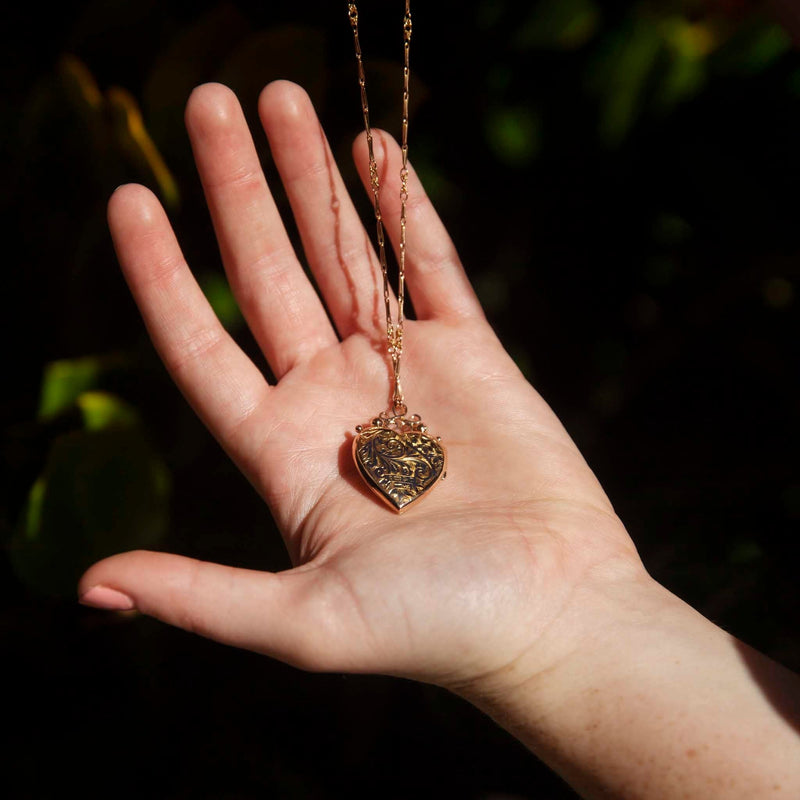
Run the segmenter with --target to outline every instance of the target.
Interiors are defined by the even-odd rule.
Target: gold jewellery
[[[383,222],[380,204],[380,182],[369,118],[365,75],[358,28],[358,11],[355,3],[348,3],[349,18],[353,33],[363,115],[369,155],[369,172],[376,222],[379,259],[382,273],[386,319],[387,350],[392,366],[392,397],[390,409],[381,413],[367,425],[357,425],[353,446],[353,456],[358,470],[368,487],[395,511],[401,513],[428,493],[446,473],[446,453],[439,437],[432,437],[418,414],[409,416],[400,380],[400,367],[403,350],[406,238],[406,206],[408,198],[408,142],[409,56],[412,27],[410,8],[410,0],[406,0],[403,27],[404,50],[400,187],[400,233],[398,265],[397,320],[393,320],[392,314]]]

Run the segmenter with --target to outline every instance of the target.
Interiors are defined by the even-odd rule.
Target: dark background
[[[383,678],[308,674],[200,639],[136,615],[101,613],[76,605],[74,581],[96,557],[143,545],[232,564],[275,570],[289,565],[268,512],[191,413],[155,358],[119,273],[103,220],[106,197],[122,181],[144,181],[163,197],[191,263],[223,321],[252,353],[254,348],[225,284],[182,123],[183,104],[196,83],[218,79],[235,89],[252,121],[259,88],[276,77],[297,80],[310,91],[346,176],[356,187],[348,149],[362,122],[345,3],[116,1],[19,6],[5,13],[2,53],[2,217],[7,226],[4,277],[3,479],[0,575],[6,733],[0,764],[12,797],[51,797],[69,793],[157,797],[567,798],[574,795],[515,741],[465,704],[437,689]],[[414,4],[411,156],[457,243],[490,317],[518,363],[558,413],[602,481],[655,577],[720,625],[794,669],[800,668],[795,547],[800,511],[798,350],[800,58],[774,9],[745,3],[468,0]],[[375,124],[398,131],[402,4],[361,0],[362,35]],[[262,132],[255,131],[268,174],[274,175]]]

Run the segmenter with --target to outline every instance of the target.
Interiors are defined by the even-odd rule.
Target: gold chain
[[[358,25],[358,12],[355,2],[348,3],[349,17],[353,33],[364,122],[368,147],[370,184],[376,220],[378,249],[383,281],[386,321],[387,347],[393,370],[392,406],[366,425],[357,425],[353,444],[353,457],[359,473],[370,490],[396,512],[401,513],[426,495],[446,474],[447,455],[440,437],[429,436],[427,427],[417,413],[408,417],[400,380],[400,366],[403,347],[406,237],[406,209],[408,198],[408,146],[409,54],[412,29],[410,7],[410,0],[406,0],[403,27],[404,46],[399,235],[398,264],[397,319],[392,318],[390,283],[388,274],[383,219],[380,204],[380,181],[374,151]]]
[[[357,7],[355,3],[348,3],[349,18],[353,33],[364,122],[368,148],[370,181],[376,222],[379,257],[382,274],[386,317],[387,350],[391,360],[393,375],[393,386],[391,415],[401,417],[407,413],[400,378],[400,368],[403,346],[406,236],[406,206],[408,198],[408,114],[410,69],[409,58],[412,27],[410,7],[410,0],[406,0],[403,24],[404,49],[401,149],[402,157],[400,175],[400,233],[398,267],[397,320],[393,321],[390,300],[390,292],[383,220],[380,203],[380,184],[377,162],[374,154],[372,130],[370,126],[365,74],[359,36]]]

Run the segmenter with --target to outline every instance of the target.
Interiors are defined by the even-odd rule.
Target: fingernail
[[[79,597],[79,602],[84,605],[109,610],[130,610],[135,608],[134,602],[130,597],[123,593],[105,586],[99,585],[91,588]]]

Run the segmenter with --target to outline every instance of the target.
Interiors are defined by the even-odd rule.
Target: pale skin
[[[361,482],[350,457],[353,431],[389,405],[390,392],[379,269],[367,234],[344,188],[310,102],[301,88],[282,80],[266,87],[259,101],[260,117],[293,211],[316,289],[294,253],[271,196],[238,102],[228,88],[210,83],[195,90],[186,109],[187,126],[230,285],[277,381],[271,385],[221,326],[186,265],[166,215],[153,194],[142,186],[121,186],[110,199],[108,217],[120,263],[156,348],[176,383],[203,421],[268,504],[295,566],[281,573],[247,571],[164,553],[136,551],[112,557],[90,567],[79,583],[82,603],[107,608],[130,608],[227,644],[253,650],[308,670],[392,674],[448,687],[491,715],[588,798],[748,798],[800,796],[800,679],[732,638],[651,579],[598,481],[550,408],[524,378],[489,327],[447,233],[412,171],[408,212],[407,276],[417,318],[405,324],[404,387],[410,413],[419,413],[448,448],[448,477],[401,517],[379,502]],[[400,153],[390,136],[376,131],[376,151],[383,178],[382,206],[391,242],[398,240]],[[361,136],[353,150],[362,179],[368,183],[366,143]]]

